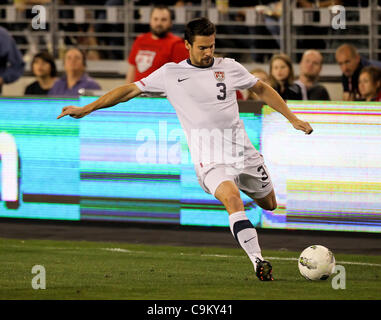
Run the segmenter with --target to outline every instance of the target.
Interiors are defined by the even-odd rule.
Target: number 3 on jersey
[[[225,100],[226,98],[226,87],[225,83],[217,83],[216,85],[219,89],[220,87],[220,93],[221,94],[217,95],[217,99],[220,100]]]

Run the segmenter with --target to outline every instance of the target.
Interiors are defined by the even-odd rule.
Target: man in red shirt
[[[184,40],[170,32],[172,25],[171,13],[168,7],[164,6],[155,6],[151,12],[150,23],[150,32],[140,35],[133,44],[128,60],[128,68],[126,78],[126,83],[131,83],[139,80],[147,76],[166,63],[171,62],[176,62],[176,63],[188,58],[189,52],[185,47]]]

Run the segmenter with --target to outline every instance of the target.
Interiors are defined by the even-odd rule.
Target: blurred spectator
[[[229,35],[237,36],[238,35],[243,35],[248,33],[248,27],[244,24],[230,24],[229,21],[240,22],[245,21],[245,11],[243,10],[238,12],[231,10],[230,6],[236,8],[246,6],[249,1],[241,0],[237,0],[233,2],[228,0],[213,0],[210,4],[217,9],[219,22],[216,26],[217,34],[221,36],[216,38],[216,48],[249,48],[250,42],[246,40],[234,38],[229,37]],[[228,53],[229,57],[239,61],[246,60],[245,54],[239,53],[233,51]]]
[[[69,20],[58,25],[58,30],[63,31],[58,37],[63,39],[59,45],[65,47],[72,47],[74,46],[84,50],[87,60],[99,60],[103,58],[101,51],[96,48],[99,45],[98,40],[94,33],[97,32],[103,32],[103,30],[95,29],[96,28],[93,24],[85,22],[91,20],[103,19],[106,14],[101,15],[97,10],[93,10],[90,6],[99,5],[104,5],[106,0],[102,0],[95,4],[93,0],[58,0],[60,5],[75,6],[80,6],[85,8],[84,13],[85,17],[84,22],[79,23],[75,21],[75,10],[71,9],[71,8],[59,10],[59,18]],[[81,33],[81,35],[62,35],[66,32],[71,33]]]
[[[252,49],[277,49],[281,48],[280,30],[280,26],[282,23],[282,1],[266,0],[258,0],[254,2],[257,14],[259,14],[265,25],[265,27],[259,26],[250,27],[250,32],[256,35],[264,36],[268,35],[268,39],[257,39],[252,42]],[[271,55],[260,53],[255,52],[252,55],[253,60],[257,62],[266,62],[271,59]]]
[[[98,46],[98,42],[97,39],[94,35],[95,30],[93,25],[90,25],[85,29],[82,31],[87,33],[86,34],[85,36],[81,36],[77,38],[77,46],[81,46],[87,48],[85,49],[86,59],[89,60],[101,60],[101,54],[98,50],[94,49]]]
[[[297,0],[297,3],[298,7],[311,8],[326,8],[335,5],[342,5],[343,3],[343,1],[339,0],[321,0],[323,1],[315,0]],[[349,2],[354,2],[352,1],[346,1]]]
[[[264,15],[264,19],[266,27],[269,31],[274,37],[280,47],[280,41],[279,37],[280,33],[280,28],[279,23],[282,16],[282,1],[266,0],[261,0],[256,7],[257,12]]]
[[[344,44],[337,48],[336,53],[336,60],[340,67],[343,74],[342,73],[343,96],[343,100],[348,101],[352,101],[360,99],[360,94],[358,90],[358,80],[360,72],[363,67],[372,65],[381,68],[381,62],[376,61],[368,60],[360,56],[357,50],[353,45],[349,44]]]
[[[363,68],[360,73],[359,78],[359,92],[361,96],[361,101],[381,101],[381,69],[373,66],[369,66]]]
[[[78,91],[81,89],[87,89],[100,90],[101,88],[97,82],[85,73],[86,67],[86,58],[85,53],[80,50],[76,48],[70,48],[66,53],[64,59],[64,65],[65,75],[56,81],[53,86],[49,91],[49,95],[60,96],[70,96],[75,97],[79,95]]]
[[[168,7],[164,6],[156,6],[151,10],[150,25],[151,31],[141,35],[136,39],[132,46],[131,52],[128,59],[128,68],[126,78],[126,82],[129,83],[142,79],[163,65],[168,62],[179,62],[189,57],[188,51],[185,47],[184,41],[180,37],[176,36],[170,32],[172,25],[171,13]]]
[[[53,1],[49,0],[14,0],[14,6],[16,9],[16,20],[21,21],[26,18],[27,22],[15,23],[18,25],[15,30],[22,30],[24,35],[20,36],[24,38],[22,42],[28,44],[28,48],[26,52],[22,52],[25,62],[30,62],[35,54],[39,52],[38,48],[40,44],[44,44],[44,46],[49,48],[49,50],[52,50],[52,45],[50,37],[48,33],[41,34],[41,29],[37,30],[40,34],[36,35],[31,23],[29,22],[36,16],[32,11],[31,6],[38,5],[48,5]]]
[[[2,90],[2,85],[14,82],[22,76],[24,72],[24,68],[25,64],[23,60],[21,52],[19,51],[15,42],[12,37],[4,27],[0,27],[0,95]]]
[[[216,48],[245,48],[255,50],[249,55],[235,52],[229,53],[229,56],[241,61],[249,59],[258,62],[263,62],[267,61],[271,58],[271,54],[257,52],[258,49],[272,50],[280,48],[280,23],[282,15],[282,2],[271,0],[236,0],[232,1],[222,0],[214,0],[215,6],[218,10],[221,23],[217,25],[217,34],[224,35],[234,35],[232,36],[252,34],[254,38],[259,35],[262,39],[241,39],[225,37],[221,38],[217,37],[216,44]],[[259,25],[246,25],[246,9],[252,9],[255,8],[257,20],[261,22]],[[243,8],[238,11],[229,11],[229,7],[236,8]],[[230,21],[239,22],[233,24],[229,23]]]
[[[270,79],[271,85],[280,95],[284,100],[302,100],[302,92],[300,86],[294,83],[294,74],[291,59],[287,55],[283,54],[279,54],[273,56],[270,61]]]
[[[189,1],[177,0],[176,2],[176,0],[174,1],[170,4],[167,5],[173,5],[177,7],[191,6],[194,5],[200,6],[201,4],[201,0],[193,1]]]
[[[300,65],[299,79],[295,83],[299,85],[302,90],[303,100],[330,100],[329,94],[325,87],[318,83],[319,76],[321,71],[323,62],[323,58],[320,52],[316,50],[311,49],[304,52],[299,67]]]
[[[257,69],[253,69],[250,73],[252,74],[264,82],[268,84],[270,84],[270,77],[268,73],[264,70],[260,68],[255,68]]]
[[[320,16],[320,11],[307,11],[304,13],[304,17],[306,24],[301,26],[296,27],[296,33],[298,34],[310,36],[310,35],[321,36],[320,38],[317,37],[313,39],[304,39],[296,40],[297,49],[325,49],[327,46],[326,40],[323,35],[329,34],[330,28],[325,26],[319,26],[321,17]],[[311,9],[326,8],[330,6],[342,4],[340,0],[325,0],[321,1],[315,0],[297,0],[297,7],[307,9]],[[297,52],[296,56],[296,60],[301,59],[301,54]]]
[[[14,0],[14,5],[18,10],[22,10],[26,8],[24,7],[27,5],[41,5],[49,3],[51,3],[51,0]]]
[[[48,52],[42,52],[34,55],[31,65],[32,74],[36,77],[36,81],[27,86],[25,90],[25,95],[47,95],[50,90],[57,79],[56,77],[57,73],[54,57]]]
[[[270,85],[271,85],[270,80],[270,78],[267,72],[264,70],[260,68],[255,68],[257,69],[253,69],[250,73],[262,81]],[[250,90],[248,90],[248,94],[247,99],[250,100],[260,100],[258,96],[253,92]]]
[[[185,20],[188,21],[192,20],[196,18],[201,17],[202,13],[201,11],[193,10],[190,9],[193,7],[201,7],[201,4],[202,0],[184,1],[180,0],[176,0],[169,4],[167,5],[172,5],[176,8],[184,7],[185,11]],[[176,21],[173,22],[175,22],[172,27],[172,32],[176,34],[184,34],[185,28],[185,24],[183,23],[177,23],[176,25]],[[174,16],[176,20],[176,11]]]
[[[299,5],[300,4],[310,4],[310,7],[325,8],[327,8],[336,5],[344,5],[347,7],[364,7],[368,6],[368,0],[344,0],[346,1],[340,0],[321,0],[323,1],[315,0],[298,0]]]
[[[94,28],[95,33],[105,33],[109,32],[116,33],[124,33],[124,28],[123,24],[119,23],[97,23]],[[97,37],[96,42],[102,45],[111,46],[123,46],[124,44],[123,38],[119,37],[114,37],[107,36],[103,37]],[[100,57],[104,59],[119,60],[124,60],[124,55],[122,50],[111,50],[107,51],[103,51]],[[120,6],[124,6],[124,0],[107,0],[104,4],[105,7]],[[101,21],[106,19],[106,11],[101,11],[96,17]],[[88,59],[90,55],[94,55],[94,52],[88,52]]]

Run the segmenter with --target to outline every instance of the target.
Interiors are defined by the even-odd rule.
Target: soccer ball
[[[309,280],[324,280],[328,279],[333,272],[335,267],[335,260],[334,256],[331,251],[327,248],[323,246],[319,245],[313,245],[306,248],[301,254],[298,260],[298,264],[299,270],[302,276]]]

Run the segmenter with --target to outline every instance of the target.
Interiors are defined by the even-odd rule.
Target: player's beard
[[[202,65],[204,66],[208,66],[212,64],[213,62],[213,57],[206,57],[208,58],[204,58],[200,61],[202,61]]]
[[[156,29],[151,28],[151,33],[157,37],[160,38],[165,38],[169,31],[168,27],[167,29],[161,28],[154,28]]]

